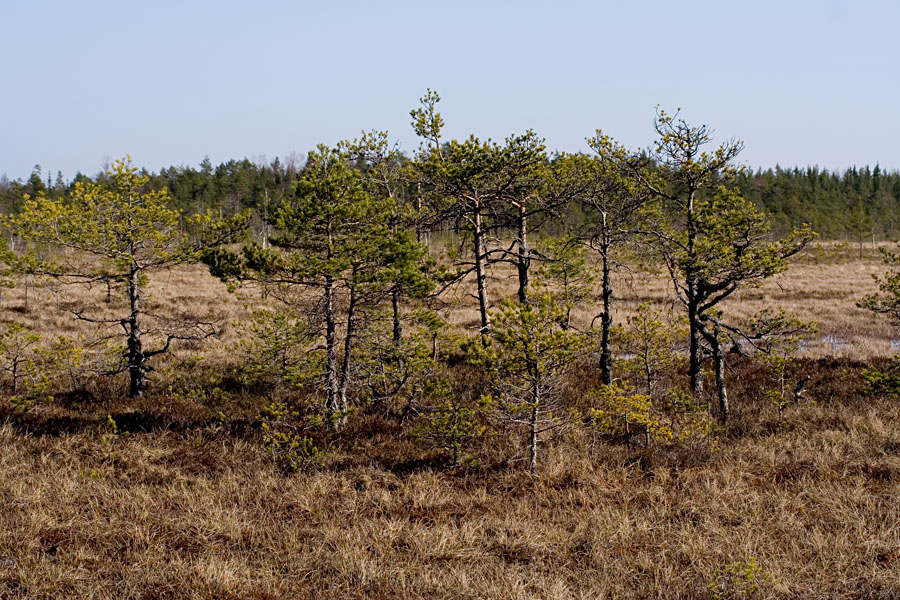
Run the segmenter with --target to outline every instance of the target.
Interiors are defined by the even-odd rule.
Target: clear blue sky
[[[409,152],[417,145],[407,116],[427,86],[440,92],[447,137],[475,135],[497,139],[530,128],[546,138],[549,149],[585,150],[584,138],[599,127],[632,148],[650,143],[654,107],[679,108],[688,122],[710,124],[719,139],[735,137],[746,141],[741,161],[749,166],[816,165],[833,169],[879,162],[886,169],[900,169],[900,1],[756,1],[533,2],[525,1],[386,2],[98,1],[1,0],[0,64],[2,68],[0,170],[11,178],[27,177],[36,162],[52,174],[97,173],[105,159],[131,153],[136,163],[153,170],[172,164],[197,165],[207,154],[214,164],[231,158],[303,155],[320,142],[331,144],[369,129],[386,129]]]

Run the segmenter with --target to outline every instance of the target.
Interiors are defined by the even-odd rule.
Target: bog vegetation
[[[894,504],[898,471],[900,368],[886,357],[900,316],[898,256],[884,246],[887,274],[832,298],[823,279],[803,284],[792,301],[779,306],[781,283],[792,264],[838,277],[845,268],[882,270],[870,255],[874,237],[891,236],[900,188],[898,174],[854,170],[838,176],[812,170],[747,173],[738,165],[741,142],[714,143],[711,130],[658,109],[654,123],[658,139],[649,149],[630,150],[599,131],[589,138],[590,154],[551,154],[531,130],[502,141],[444,139],[438,94],[429,91],[410,115],[421,144],[413,156],[402,155],[382,131],[313,151],[302,165],[234,163],[148,174],[123,158],[104,175],[51,185],[40,178],[4,186],[4,327],[0,334],[0,374],[4,388],[0,496],[0,597],[262,597],[334,595],[353,597],[688,597],[739,598],[805,595],[888,596],[899,591]],[[878,329],[884,350],[863,352],[849,338]],[[832,239],[851,231],[853,243],[816,240],[816,228]],[[863,325],[849,334],[832,314]],[[138,561],[154,568],[126,574]]]

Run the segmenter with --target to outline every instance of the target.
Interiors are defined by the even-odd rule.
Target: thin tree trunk
[[[717,392],[720,410],[721,419],[723,422],[727,421],[730,408],[727,393],[724,369],[724,356],[721,350],[721,346],[717,343],[714,351],[715,357],[715,373],[717,388]]]
[[[325,278],[324,294],[326,361],[326,411],[330,416],[339,410],[337,367],[337,361],[335,343],[335,322],[333,290],[334,281],[330,275]]]
[[[645,347],[642,358],[643,363],[648,395],[648,399],[652,406],[653,398],[653,371],[651,366],[650,349]]]
[[[398,287],[394,287],[392,291],[393,328],[393,342],[398,345],[402,339],[402,326],[400,318],[400,291]]]
[[[128,368],[130,381],[129,390],[129,397],[135,397],[140,396],[144,390],[145,369],[144,364],[144,356],[142,348],[140,314],[140,295],[137,265],[133,264],[130,270],[128,282],[128,291],[130,307],[130,314],[127,322],[128,334],[127,346],[128,356]]]
[[[391,291],[393,326],[392,338],[395,345],[399,345],[402,339],[402,327],[400,317],[400,288],[399,284],[395,284]],[[391,226],[392,234],[396,236],[398,227],[397,224],[397,219],[396,215],[392,220]],[[418,238],[418,230],[417,235]]]
[[[702,330],[699,321],[698,307],[689,292],[688,316],[690,332],[689,369],[690,384],[692,392],[696,395],[702,394]],[[697,286],[693,283],[688,284],[689,289]]]
[[[606,385],[612,384],[612,357],[610,345],[610,338],[612,325],[611,306],[613,293],[611,285],[609,257],[609,242],[605,239],[601,247],[602,263],[602,294],[603,312],[601,326],[601,353],[600,360],[602,383]]]
[[[518,227],[519,231],[517,243],[517,258],[518,280],[519,285],[518,290],[518,296],[520,303],[527,303],[528,299],[529,275],[530,259],[527,241],[527,220],[524,205],[519,205]]]
[[[540,400],[540,379],[538,367],[534,365],[533,369],[532,388],[532,408],[530,420],[530,462],[529,469],[530,473],[534,473],[536,468],[537,456],[538,432],[538,420]]]
[[[477,285],[477,293],[479,302],[480,320],[481,324],[480,333],[483,345],[487,345],[488,335],[490,328],[490,322],[488,312],[488,300],[486,288],[486,275],[485,254],[480,207],[476,204],[473,221],[473,236]]]
[[[688,262],[691,271],[687,273],[686,281],[690,338],[689,374],[691,390],[696,395],[702,394],[702,326],[699,320],[698,305],[699,290],[696,275],[693,270],[697,268],[696,264],[696,225],[694,221],[694,203],[695,191],[691,189],[688,196],[687,208]]]
[[[718,323],[714,323],[714,329],[712,337],[706,336],[712,348],[714,365],[717,395],[719,406],[720,418],[722,422],[726,422],[729,414],[729,404],[728,400],[725,376],[725,367],[724,356],[719,338],[720,332],[720,328]]]
[[[347,398],[347,393],[350,377],[352,342],[355,332],[354,325],[355,311],[357,299],[356,290],[355,286],[351,285],[350,290],[347,318],[346,332],[344,342],[344,352],[341,366],[338,405],[340,411],[344,412],[350,407]],[[342,416],[342,423],[344,419]]]
[[[422,214],[423,204],[421,196],[421,185],[419,182],[417,185],[416,210],[416,234],[417,242],[422,243],[424,236],[422,222]],[[426,246],[428,242],[426,239]]]
[[[626,412],[623,416],[626,446],[630,449],[631,447],[631,434],[630,421]]]

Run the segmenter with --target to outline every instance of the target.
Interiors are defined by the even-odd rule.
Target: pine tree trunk
[[[480,320],[481,324],[480,333],[483,345],[487,345],[487,338],[490,328],[490,322],[488,312],[488,301],[486,287],[486,275],[485,252],[480,209],[476,204],[475,212],[473,216],[473,237],[475,257],[475,264],[477,283],[477,293],[479,302]]]
[[[400,317],[400,288],[399,284],[395,284],[391,291],[393,325],[392,338],[395,345],[399,345],[402,339],[402,327]],[[396,217],[394,217],[391,224],[392,234],[396,236],[398,227]]]
[[[355,335],[355,311],[357,300],[356,288],[351,285],[347,315],[347,322],[344,343],[344,352],[341,366],[339,392],[338,395],[338,410],[345,412],[349,407],[349,403],[347,397],[347,393],[350,377],[351,356],[353,335]],[[346,419],[342,416],[341,423]]]
[[[713,333],[703,330],[704,336],[709,343],[712,351],[717,398],[719,406],[719,415],[720,419],[723,423],[727,420],[729,413],[729,404],[725,376],[725,359],[720,340],[721,329],[719,323],[714,321],[713,324]]]
[[[718,339],[719,328],[716,324],[715,333],[715,340],[713,343],[713,351],[715,366],[715,374],[717,391],[720,413],[721,422],[726,422],[729,415],[729,404],[726,385],[725,374],[724,354],[721,348],[721,344]]]
[[[400,291],[398,287],[395,287],[392,291],[393,330],[393,342],[398,345],[402,339],[402,326],[400,318]]]
[[[688,306],[688,316],[690,332],[690,343],[689,374],[691,390],[696,395],[702,394],[702,326],[700,322],[699,307],[699,292],[696,274],[696,243],[697,233],[694,218],[694,208],[695,190],[691,189],[688,194],[687,209],[687,254],[689,271],[686,275],[686,290]]]
[[[339,411],[338,398],[337,358],[335,344],[335,322],[333,290],[334,283],[331,276],[326,276],[324,290],[325,331],[326,353],[326,410],[329,416]]]
[[[425,237],[423,230],[422,216],[423,208],[423,204],[421,196],[421,184],[417,182],[416,211],[416,238],[419,243],[423,243],[423,239],[425,239],[425,245],[428,246],[428,241]]]
[[[702,381],[702,330],[699,321],[698,307],[696,306],[695,294],[689,291],[688,306],[688,316],[690,332],[689,367],[690,386],[692,391],[695,395],[699,395],[702,391],[703,386]],[[691,282],[688,285],[689,290],[696,288],[696,284]]]
[[[530,420],[530,459],[529,472],[534,473],[536,469],[538,444],[538,420],[540,401],[540,376],[537,366],[533,366],[532,389],[532,408]]]
[[[517,246],[518,294],[519,303],[528,303],[529,274],[530,260],[527,239],[527,218],[525,214],[524,206],[519,206],[518,226],[519,230]]]
[[[130,307],[130,313],[127,323],[128,335],[127,344],[129,380],[129,397],[135,397],[140,396],[144,390],[145,369],[144,364],[144,356],[142,348],[140,314],[140,295],[137,265],[133,264],[130,270],[128,282],[128,291]]]
[[[601,353],[600,360],[602,383],[609,386],[612,382],[612,357],[610,345],[610,338],[612,325],[611,306],[613,293],[610,279],[609,246],[608,240],[604,240],[601,247],[602,261],[602,276],[601,291],[603,307],[603,312],[601,324]]]

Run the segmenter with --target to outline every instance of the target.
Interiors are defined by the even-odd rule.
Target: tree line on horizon
[[[783,233],[801,223],[807,223],[825,239],[856,242],[862,239],[894,240],[900,235],[900,171],[884,171],[877,163],[874,167],[849,167],[841,172],[814,167],[780,167],[740,171],[729,184],[771,215],[775,230]],[[277,157],[270,162],[232,159],[214,166],[207,157],[197,166],[171,166],[156,173],[144,171],[154,189],[167,189],[173,205],[188,215],[203,213],[210,208],[230,215],[245,209],[261,210],[278,203],[289,194],[305,163],[295,158],[283,161]],[[52,197],[66,197],[77,182],[105,180],[105,173],[89,176],[79,173],[69,182],[60,173],[44,175],[40,165],[36,165],[29,177],[10,180],[5,174],[0,180],[0,212],[7,214],[21,210],[23,196],[44,193]],[[263,225],[260,217],[254,225],[259,230]],[[413,160],[405,155],[399,155],[403,161]]]

